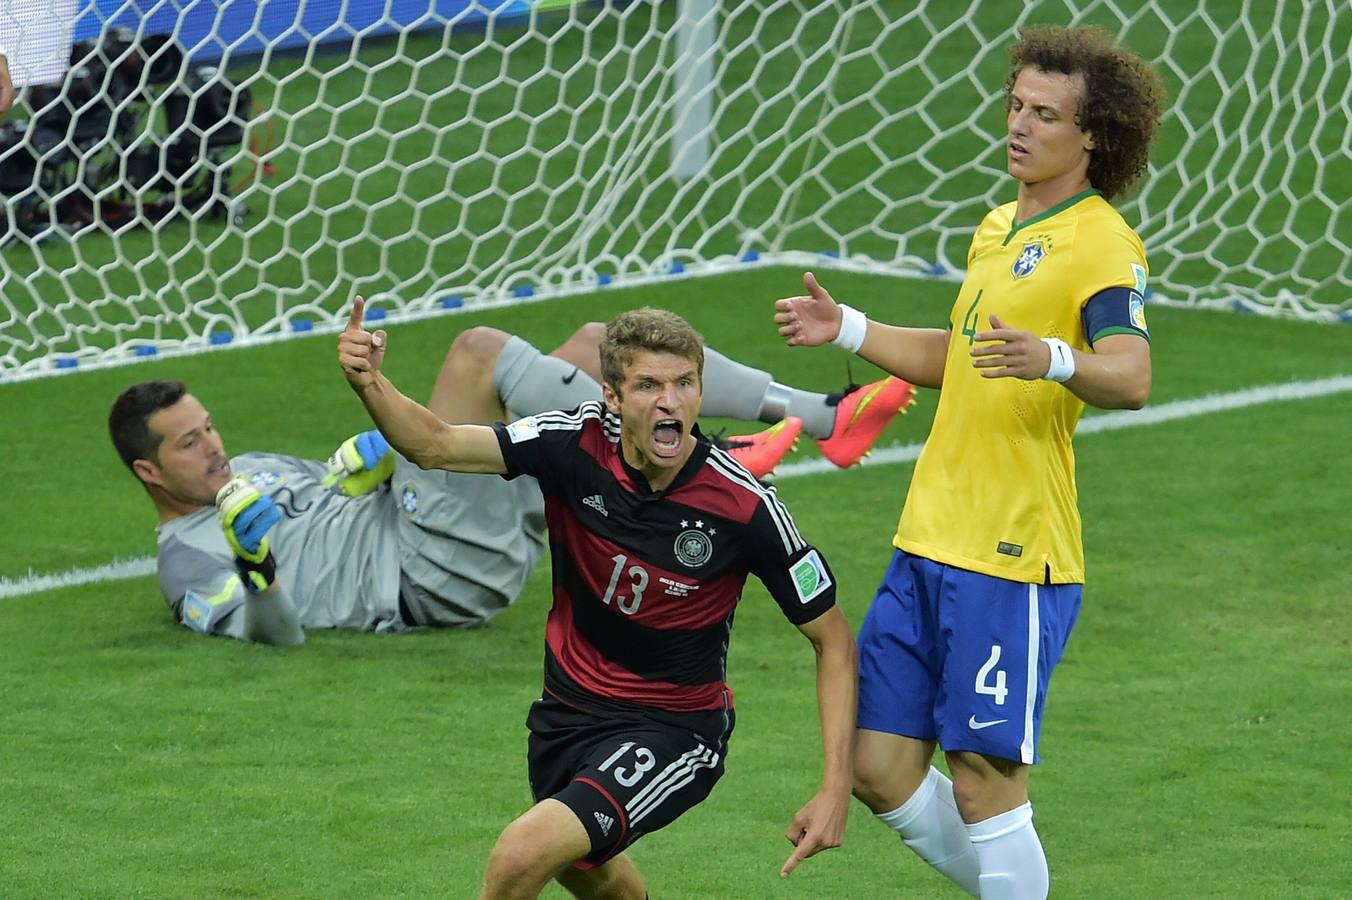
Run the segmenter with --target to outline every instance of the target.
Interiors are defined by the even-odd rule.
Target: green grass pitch
[[[498,829],[526,806],[524,712],[538,692],[549,566],[542,565],[518,603],[482,631],[402,636],[315,632],[298,652],[196,636],[172,622],[150,577],[0,599],[5,734],[0,746],[0,867],[7,897],[471,897]],[[1278,403],[1079,438],[1078,457],[1089,571],[1083,614],[1053,686],[1032,793],[1058,897],[1346,897],[1352,877],[1345,849],[1352,778],[1345,719],[1351,585],[1338,528],[1352,497],[1344,466],[1352,394]],[[0,577],[59,571],[154,552],[153,512],[106,442],[106,409],[120,387],[138,378],[183,376],[210,407],[232,453],[258,447],[319,457],[367,422],[336,367],[331,336],[0,387],[10,491],[0,510]],[[843,848],[810,860],[785,884],[776,875],[789,849],[780,832],[817,785],[819,750],[809,649],[753,580],[735,624],[729,673],[740,711],[725,778],[708,802],[633,850],[657,898],[767,898],[948,897],[955,893],[855,804]],[[797,288],[796,271],[769,270],[396,326],[387,370],[410,393],[426,393],[453,334],[475,323],[495,324],[548,347],[578,324],[644,302],[686,314],[714,345],[808,387],[837,388],[844,377],[843,353],[782,348],[772,331],[768,302]],[[1347,374],[1346,329],[1245,316],[1154,309],[1155,404],[1244,387]],[[842,607],[857,627],[882,569],[911,466],[879,465],[784,480],[779,491],[839,574]],[[825,284],[881,319],[937,323],[948,313],[952,285],[823,274]],[[921,441],[936,399],[928,393],[887,432],[884,443]]]

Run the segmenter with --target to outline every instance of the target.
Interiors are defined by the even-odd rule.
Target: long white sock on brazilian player
[[[805,432],[816,439],[829,437],[834,427],[836,407],[827,404],[827,394],[799,390],[776,382],[771,374],[737,362],[706,346],[705,355],[702,415],[723,417],[774,424],[789,415],[802,418]]]
[[[1033,824],[1032,804],[1026,803],[1014,809],[967,826],[981,866],[980,888],[982,900],[1045,900],[1049,889],[1049,876],[1044,850]]]
[[[898,834],[906,845],[929,864],[973,896],[979,896],[980,864],[966,825],[957,809],[952,782],[936,768],[931,767],[926,777],[908,800],[895,810],[875,815],[878,819]]]

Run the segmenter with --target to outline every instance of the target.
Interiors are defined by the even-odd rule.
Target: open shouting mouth
[[[652,433],[652,448],[655,455],[660,458],[667,459],[675,458],[680,452],[684,428],[683,423],[673,418],[664,418],[655,423]]]

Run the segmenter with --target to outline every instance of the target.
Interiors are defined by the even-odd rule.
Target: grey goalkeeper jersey
[[[404,629],[399,610],[400,573],[399,506],[386,484],[361,497],[352,498],[322,487],[323,463],[271,453],[247,453],[230,460],[234,475],[248,479],[262,494],[269,495],[283,515],[268,535],[277,565],[277,582],[283,596],[274,599],[292,604],[303,628]],[[213,506],[158,527],[158,576],[163,594],[178,619],[193,630],[244,638],[244,615],[232,615],[245,604],[246,594]]]

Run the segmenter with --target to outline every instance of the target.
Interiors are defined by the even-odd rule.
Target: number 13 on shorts
[[[631,769],[627,769],[622,766],[616,767],[612,775],[616,782],[625,787],[633,787],[648,772],[654,767],[656,759],[653,753],[645,747],[636,747],[633,754],[634,762]],[[623,744],[598,767],[598,771],[606,772],[636,745],[632,740]]]

